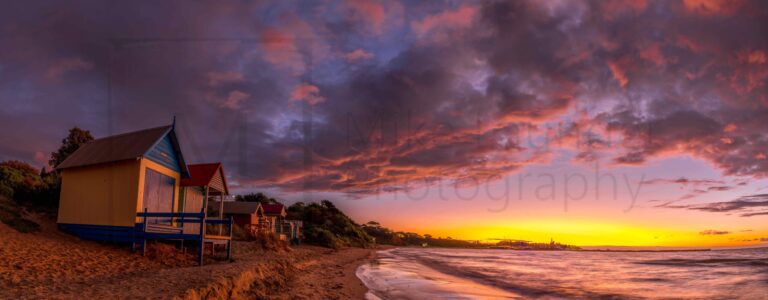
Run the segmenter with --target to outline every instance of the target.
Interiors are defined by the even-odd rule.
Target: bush
[[[316,227],[311,227],[304,230],[304,232],[306,241],[318,245],[330,248],[337,249],[342,247],[344,243],[337,236],[331,232],[325,229]]]
[[[4,196],[8,199],[14,199],[17,203],[24,204],[36,210],[48,212],[54,212],[57,210],[60,190],[60,179],[57,173],[48,173],[44,170],[40,172],[30,165],[23,162],[10,160],[12,161],[8,161],[0,162],[0,195]]]
[[[0,197],[0,221],[12,228],[20,232],[25,233],[34,232],[39,230],[40,225],[30,220],[23,218],[20,207],[17,205],[7,200],[6,198]]]

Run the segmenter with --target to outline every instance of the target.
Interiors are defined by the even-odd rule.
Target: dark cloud
[[[726,231],[716,230],[708,229],[710,230],[705,230],[698,233],[701,235],[724,235],[732,233],[730,231]]]
[[[690,185],[696,186],[703,185],[708,186],[715,185],[724,184],[725,182],[721,180],[707,179],[691,179],[684,177],[675,179],[655,178],[650,180],[646,180],[641,183],[644,184],[677,184],[685,186]]]
[[[521,137],[532,136],[531,141],[548,137],[553,124],[564,130],[554,135],[565,143],[559,146],[576,152],[574,161],[589,162],[607,157],[619,164],[640,165],[664,155],[684,154],[709,161],[729,175],[768,176],[768,125],[767,70],[768,62],[768,9],[763,1],[745,2],[727,9],[668,1],[573,1],[559,2],[519,1],[487,1],[449,5],[439,3],[353,2],[324,6],[314,2],[267,2],[239,4],[212,2],[147,4],[142,2],[104,3],[84,1],[69,3],[9,4],[0,13],[0,124],[18,129],[0,134],[0,159],[32,160],[53,150],[67,128],[75,125],[91,129],[99,136],[169,123],[176,114],[190,162],[221,160],[238,186],[276,187],[288,190],[342,191],[361,194],[382,190],[398,190],[445,179],[459,183],[499,178],[529,165],[547,163],[555,147],[538,147]],[[748,204],[726,204],[684,208],[716,212],[719,206],[744,215],[764,214]],[[695,190],[727,191],[731,183],[698,183],[692,180],[678,183],[701,187]],[[349,53],[359,50],[366,59],[349,59]]]
[[[754,194],[740,197],[731,201],[715,202],[703,204],[675,205],[676,204],[667,203],[657,206],[658,207],[694,210],[698,211],[722,213],[737,213],[743,217],[750,217],[768,214],[768,194]]]

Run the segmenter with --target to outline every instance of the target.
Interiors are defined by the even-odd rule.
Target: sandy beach
[[[42,225],[42,230],[36,233],[22,234],[0,223],[0,254],[3,258],[0,262],[0,298],[43,298],[48,299],[103,298],[197,299],[201,298],[218,299],[242,299],[249,298],[278,299],[362,299],[367,290],[355,275],[357,267],[373,257],[375,251],[371,249],[351,248],[336,250],[311,246],[302,246],[280,251],[266,251],[249,242],[239,242],[235,244],[232,262],[210,260],[202,267],[196,266],[193,258],[172,250],[167,247],[154,247],[147,257],[132,252],[127,248],[81,240],[58,231],[51,221],[38,220]]]

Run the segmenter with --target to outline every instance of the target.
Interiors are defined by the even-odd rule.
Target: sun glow
[[[531,220],[508,224],[500,223],[431,230],[433,236],[450,237],[458,239],[473,240],[490,243],[506,239],[525,240],[535,242],[548,242],[552,240],[557,242],[579,246],[625,246],[648,247],[656,246],[675,247],[706,247],[752,245],[760,242],[759,236],[765,236],[766,232],[750,232],[716,235],[706,235],[696,231],[679,229],[659,228],[636,225],[618,224],[587,221],[559,220]]]

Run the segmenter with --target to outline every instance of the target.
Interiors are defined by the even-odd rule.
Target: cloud
[[[300,75],[304,73],[306,67],[304,62],[304,58],[300,52],[296,43],[296,38],[292,32],[277,28],[266,28],[260,34],[260,40],[265,53],[264,59],[287,70],[294,75]]]
[[[629,78],[627,76],[625,72],[619,64],[620,63],[614,62],[608,62],[608,66],[615,79],[619,84],[622,88],[626,87],[629,82]]]
[[[717,213],[737,213],[742,217],[748,217],[764,215],[768,215],[768,194],[755,194],[753,195],[746,195],[730,201],[715,202],[702,204],[674,205],[675,204],[663,204],[656,207],[679,209],[684,209]]]
[[[386,17],[385,7],[380,2],[373,0],[346,0],[346,5],[351,8],[357,18],[370,26],[371,31],[376,34],[381,34],[383,31],[384,24]]]
[[[320,91],[318,87],[310,84],[302,83],[295,86],[291,94],[291,99],[295,101],[303,101],[313,106],[323,102],[326,99],[318,94]]]
[[[649,180],[642,181],[642,184],[676,184],[685,186],[690,185],[696,186],[703,185],[707,186],[712,185],[724,184],[725,182],[721,180],[707,179],[691,179],[684,177],[679,177],[681,178],[673,179],[657,178]]]
[[[0,21],[0,65],[4,66],[0,75],[0,124],[26,129],[0,136],[0,158],[34,161],[36,151],[53,152],[65,128],[78,125],[101,136],[169,123],[174,114],[187,125],[185,142],[191,161],[223,160],[232,177],[245,186],[358,193],[409,189],[420,184],[463,183],[501,178],[531,165],[549,164],[561,152],[575,151],[575,162],[611,160],[616,164],[640,166],[677,154],[709,162],[725,174],[757,179],[768,176],[768,125],[768,107],[765,33],[758,28],[768,28],[765,2],[676,1],[554,1],[487,1],[449,5],[439,2],[349,1],[336,5],[255,3],[225,4],[198,3],[185,5],[183,12],[171,5],[149,9],[140,3],[125,2],[108,9],[77,1],[65,5],[53,2],[43,10],[19,5],[8,7]],[[747,204],[725,200],[719,205],[666,203],[667,207],[755,216],[766,213],[754,199]],[[690,179],[657,180],[657,184],[679,184],[688,190],[679,198],[691,199],[702,192],[727,191],[737,183],[700,182]],[[565,143],[537,148],[519,137],[530,135],[533,141],[556,135]],[[293,108],[297,100],[313,104],[309,117]],[[552,134],[551,128],[560,126],[568,130]]]
[[[89,70],[93,68],[93,64],[81,58],[65,58],[63,59],[59,59],[52,63],[45,72],[45,76],[50,79],[59,79],[68,73],[78,71]]]
[[[683,4],[687,10],[693,13],[704,15],[732,15],[744,5],[744,1],[738,0],[683,0]]]
[[[470,26],[477,13],[477,8],[469,5],[464,5],[454,10],[450,10],[427,16],[420,20],[411,22],[412,31],[418,36],[423,36],[438,30],[446,30],[466,28]]]
[[[345,54],[344,53],[344,58],[349,62],[357,62],[357,61],[370,59],[374,57],[373,53],[366,52],[364,49],[359,48],[352,51]]]
[[[243,102],[251,96],[250,94],[235,90],[236,91],[231,91],[226,99],[221,105],[226,108],[233,109],[237,109],[241,107]]]
[[[726,231],[716,230],[708,229],[710,230],[705,230],[698,233],[701,235],[724,235],[732,233],[730,231]]]

